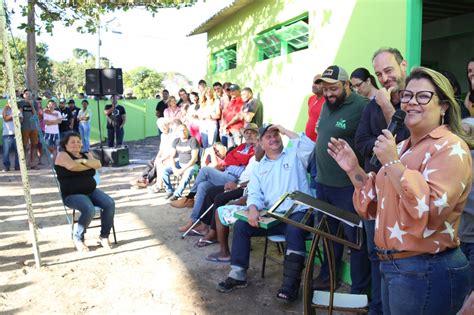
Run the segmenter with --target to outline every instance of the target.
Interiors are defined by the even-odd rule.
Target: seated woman
[[[55,169],[60,186],[62,197],[65,205],[71,208],[76,209],[81,213],[74,235],[74,244],[79,252],[86,252],[89,250],[84,241],[84,236],[87,228],[95,215],[95,206],[102,208],[101,217],[101,228],[99,240],[99,244],[106,249],[112,248],[108,239],[113,223],[115,208],[115,204],[113,199],[101,190],[96,188],[96,182],[94,178],[97,169],[101,167],[100,161],[93,158],[90,153],[81,153],[82,143],[79,133],[75,132],[71,132],[66,134],[59,144],[62,150],[58,155],[55,162]]]

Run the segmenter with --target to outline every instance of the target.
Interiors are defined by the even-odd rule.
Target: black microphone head
[[[406,115],[406,112],[400,109],[397,109],[393,115],[392,117],[392,121],[394,122],[403,123]]]

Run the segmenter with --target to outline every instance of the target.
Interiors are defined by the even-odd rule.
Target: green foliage
[[[163,79],[163,75],[159,73],[154,70],[144,67],[139,67],[134,69],[129,72],[124,73],[123,77],[124,87],[125,89],[130,88],[133,90],[133,95],[140,99],[145,98],[153,98],[155,94],[163,88],[162,83]]]
[[[154,15],[158,9],[174,7],[178,8],[195,5],[196,0],[156,0],[152,1],[142,0],[118,0],[114,1],[98,0],[32,0],[33,5],[36,7],[37,15],[42,22],[42,24],[37,23],[35,30],[38,34],[45,32],[52,34],[55,22],[60,22],[67,27],[75,25],[78,32],[85,33],[96,33],[97,29],[97,22],[100,16],[114,11],[119,9],[126,11],[135,7],[142,7]],[[28,13],[28,3],[21,6],[22,15],[26,17]],[[26,21],[18,28],[28,30],[28,26]]]
[[[25,71],[26,49],[26,41],[16,38],[9,40],[10,53],[13,65],[14,78],[15,88],[22,90],[25,88]],[[51,60],[47,56],[48,47],[45,43],[40,43],[36,46],[37,62],[36,66],[37,70],[40,91],[44,91],[53,87],[52,64]],[[5,63],[3,59],[3,45],[0,44],[0,65],[1,69],[0,94],[7,90],[7,79],[5,69]],[[16,49],[14,44],[16,44],[17,51]]]

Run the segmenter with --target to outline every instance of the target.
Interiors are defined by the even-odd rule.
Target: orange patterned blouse
[[[377,174],[371,172],[365,186],[355,190],[353,198],[355,208],[361,217],[368,219],[375,219],[375,243],[378,248],[382,249],[404,251],[413,251],[434,254],[459,245],[457,234],[461,214],[471,188],[472,180],[470,151],[466,143],[444,125],[435,129],[415,144],[411,144],[410,138],[398,144],[398,151],[401,162],[406,167],[401,178],[402,192],[400,196],[392,185],[383,167]]]

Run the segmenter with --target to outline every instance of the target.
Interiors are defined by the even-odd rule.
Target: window
[[[253,39],[258,48],[258,60],[264,60],[308,48],[309,36],[308,14],[306,12],[305,14],[259,34]]]
[[[217,52],[212,55],[213,71],[213,73],[217,73],[236,68],[237,64],[236,53],[236,45],[233,45]]]

